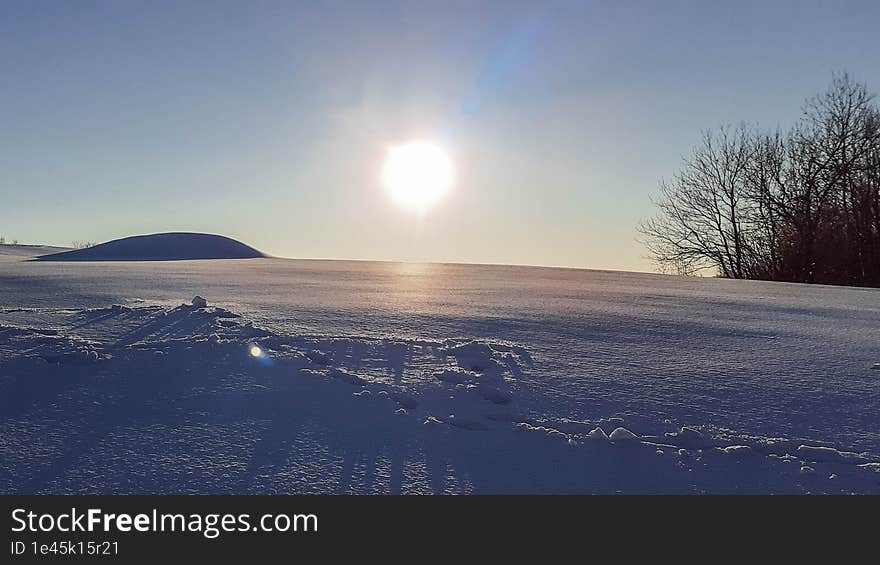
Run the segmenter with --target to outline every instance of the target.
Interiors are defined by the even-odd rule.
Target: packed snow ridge
[[[265,257],[263,253],[247,245],[224,236],[199,233],[161,233],[155,234],[126,237],[86,248],[67,251],[36,257],[37,261],[163,261],[213,259],[240,259]]]

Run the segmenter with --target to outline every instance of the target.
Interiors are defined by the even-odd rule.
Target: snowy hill
[[[238,241],[219,235],[195,233],[161,233],[151,235],[133,236],[107,242],[92,247],[44,255],[36,258],[41,261],[159,261],[182,260],[259,258],[264,256],[261,252]]]
[[[428,265],[263,258],[250,261],[122,262],[101,265],[28,260],[0,251],[0,493],[880,493],[880,290],[561,269],[466,265]]]

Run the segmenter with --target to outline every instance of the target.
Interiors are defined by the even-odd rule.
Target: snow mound
[[[476,393],[484,400],[496,405],[505,405],[512,402],[511,381],[522,375],[522,365],[530,365],[532,361],[530,355],[521,347],[505,343],[498,343],[473,340],[465,340],[447,339],[439,350],[441,356],[454,358],[457,366],[447,366],[440,370],[432,373],[433,378],[456,388]]]
[[[474,341],[450,347],[445,350],[446,355],[454,357],[460,367],[466,370],[481,373],[491,370],[496,370],[501,367],[493,358],[493,350],[488,344]]]
[[[112,308],[106,313],[93,312],[90,317],[97,322],[109,323],[123,317],[119,324],[126,322],[133,324],[126,331],[117,337],[116,346],[139,345],[165,343],[180,340],[197,342],[206,340],[216,343],[231,341],[239,342],[255,338],[271,337],[272,333],[242,322],[239,315],[222,308],[184,304],[169,310],[150,308],[134,308],[126,311]]]
[[[868,463],[858,465],[858,467],[865,470],[874,472],[880,474],[880,462],[874,462]]]
[[[523,365],[531,366],[533,361],[529,353],[521,346],[505,343],[471,340],[473,341],[446,340],[445,345],[441,352],[449,357],[454,357],[459,368],[486,376],[496,376],[508,370],[516,377],[519,373]]]
[[[220,235],[196,233],[162,233],[156,234],[126,237],[86,248],[39,256],[35,260],[44,261],[162,261],[216,259],[237,259],[266,257],[263,253],[238,241]]]
[[[797,449],[797,453],[800,458],[813,462],[839,462],[856,461],[864,459],[861,454],[843,451],[838,450],[834,448],[822,446],[816,446],[800,445]]]
[[[552,439],[564,440],[567,444],[570,438],[567,434],[553,428],[542,426],[535,426],[525,422],[516,423],[515,430],[522,432],[526,432]]]
[[[630,442],[637,441],[640,437],[628,429],[621,427],[617,427],[619,428],[614,429],[610,435],[609,434],[609,439],[614,442]]]
[[[476,379],[477,375],[473,372],[457,368],[452,369],[445,369],[434,374],[435,378],[441,381],[456,384],[460,384],[474,382]]]
[[[366,380],[359,376],[339,368],[334,368],[329,371],[329,376],[350,384],[358,386],[364,386],[368,383]]]
[[[666,442],[681,448],[696,449],[700,449],[712,446],[714,443],[695,427],[683,426],[679,432],[667,433],[664,436]]]
[[[727,455],[731,456],[735,458],[741,458],[749,456],[754,453],[753,449],[749,446],[745,445],[733,445],[722,448],[722,451]]]
[[[587,434],[587,438],[591,440],[598,441],[610,441],[609,436],[605,433],[603,429],[599,427],[596,427]]]
[[[318,350],[311,350],[307,352],[306,351],[305,356],[314,364],[327,366],[332,363],[332,357],[328,354]]]

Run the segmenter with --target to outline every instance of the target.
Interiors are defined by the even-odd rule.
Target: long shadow
[[[293,455],[310,456],[296,441],[308,432],[307,440],[341,460],[341,467],[327,466],[336,475],[332,481],[311,469],[314,491],[346,493],[385,491],[398,494],[411,485],[435,493],[462,492],[490,493],[507,492],[687,492],[694,480],[684,471],[679,471],[671,457],[662,466],[652,449],[617,447],[575,446],[531,432],[516,432],[504,427],[487,431],[467,431],[444,425],[430,426],[422,424],[423,415],[398,415],[392,402],[375,394],[354,396],[362,387],[298,371],[307,362],[279,360],[273,367],[263,367],[244,357],[228,357],[237,345],[219,351],[204,343],[159,359],[147,372],[136,370],[153,357],[152,351],[134,352],[131,361],[118,360],[113,373],[92,374],[79,387],[84,391],[52,413],[73,421],[84,422],[67,434],[63,451],[14,490],[22,494],[82,487],[81,479],[64,478],[121,426],[142,429],[151,422],[172,426],[183,421],[222,427],[232,423],[259,422],[264,424],[244,459],[229,461],[233,468],[243,463],[243,471],[226,474],[223,483],[194,483],[178,474],[177,483],[158,480],[133,468],[140,459],[127,460],[123,452],[106,472],[128,479],[122,490],[132,493],[180,492],[182,485],[203,492],[249,492],[297,488],[303,481],[286,481],[281,475]],[[420,485],[408,474],[408,462],[425,464],[425,483]],[[761,489],[748,474],[743,474],[731,488]],[[379,469],[391,461],[388,485],[379,480]],[[45,410],[59,399],[45,396],[39,404]],[[175,471],[165,462],[156,469]],[[99,407],[91,404],[92,397],[102,401]],[[269,484],[259,484],[260,477],[268,477]],[[228,438],[229,444],[237,444],[238,438]]]
[[[256,442],[245,469],[237,481],[238,485],[236,489],[239,493],[254,492],[257,477],[268,474],[273,476],[282,471],[289,455],[293,450],[296,437],[303,429],[303,423],[300,417],[284,409],[285,398],[266,398],[252,398],[253,405],[248,411],[251,416],[269,418],[269,424],[262,432]]]
[[[158,314],[145,323],[121,336],[115,343],[114,347],[122,347],[133,344],[152,336],[159,338],[168,338],[179,336],[192,335],[199,331],[211,329],[213,318],[188,306],[180,306],[167,312]]]
[[[393,343],[390,342],[385,344],[384,349],[386,353],[387,368],[391,373],[396,384],[402,383],[406,366],[411,363],[413,355],[413,346],[410,344],[397,342]]]
[[[209,375],[197,371],[186,374],[186,368],[197,367],[198,359],[192,357],[180,363],[178,359],[168,361],[164,367],[157,367],[155,374],[146,375],[130,372],[105,373],[104,368],[80,369],[80,377],[70,379],[79,384],[69,390],[83,392],[73,398],[44,394],[31,405],[33,414],[43,414],[48,407],[57,412],[57,429],[68,430],[67,420],[80,421],[84,424],[74,429],[75,433],[65,433],[64,450],[47,466],[36,471],[16,489],[19,494],[31,494],[45,491],[53,481],[60,478],[86,454],[96,447],[115,430],[128,425],[142,425],[148,422],[164,422],[172,414],[184,392],[193,387],[205,384]],[[89,401],[94,397],[99,398],[100,402]],[[66,377],[72,377],[69,370]]]

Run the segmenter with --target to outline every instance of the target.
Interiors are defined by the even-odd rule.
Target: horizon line
[[[677,276],[673,274],[654,271],[644,271],[619,268],[595,267],[563,265],[521,263],[509,263],[466,261],[436,260],[387,259],[365,258],[335,257],[310,257],[306,256],[296,257],[282,256],[261,252],[266,256],[262,258],[287,260],[310,261],[363,262],[382,263],[418,264],[431,265],[456,265],[506,267],[514,267],[595,271]],[[48,243],[14,243],[5,243],[4,246],[17,247],[37,247],[52,248],[62,250],[72,250],[76,248],[66,245],[60,245]],[[160,232],[164,233],[185,233],[183,232]],[[201,232],[186,232],[190,233],[203,233]]]

